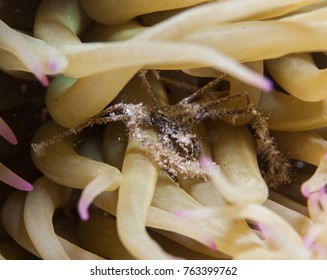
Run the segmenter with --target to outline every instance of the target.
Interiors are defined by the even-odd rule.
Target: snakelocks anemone
[[[319,0],[162,0],[154,1],[132,0],[36,0],[25,2],[21,0],[7,0],[0,3],[0,131],[1,138],[0,189],[1,220],[0,225],[0,259],[251,259],[327,259],[327,36],[327,2]]]

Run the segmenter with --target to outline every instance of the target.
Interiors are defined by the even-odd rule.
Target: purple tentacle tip
[[[86,221],[89,220],[90,216],[89,217],[88,207],[89,209],[89,204],[85,201],[82,199],[80,199],[78,203],[78,207],[77,205],[79,215],[82,221]]]
[[[273,81],[265,77],[264,78],[262,86],[262,89],[266,92],[270,92],[274,89],[274,85]]]

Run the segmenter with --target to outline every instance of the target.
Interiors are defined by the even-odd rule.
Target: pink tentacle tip
[[[253,226],[253,227],[259,231],[261,231],[261,233],[264,229],[264,225],[260,223],[258,223]]]
[[[305,247],[309,249],[312,247],[314,240],[311,240],[313,239],[307,236],[303,236],[305,237],[302,237],[302,241],[303,241]]]
[[[325,157],[323,158],[327,160],[327,153],[325,153],[323,157]]]
[[[49,81],[46,75],[43,74],[43,75],[37,77],[40,82],[42,85],[42,86],[47,87],[49,86]]]
[[[271,231],[269,229],[265,224],[259,223],[257,224],[257,228],[262,234],[266,240],[270,240],[272,237]]]
[[[80,200],[78,203],[78,212],[80,217],[82,221],[86,221],[89,220],[90,216],[89,217],[88,207],[87,203],[83,203],[85,202]]]
[[[57,60],[59,59],[49,59],[48,64],[48,68],[51,72],[52,74],[56,74],[61,70],[61,66],[59,61]]]
[[[207,169],[211,168],[211,167],[216,164],[209,158],[210,157],[204,155],[200,155],[199,161],[202,166]]]
[[[32,69],[34,70],[33,73],[34,75],[43,86],[46,87],[49,85],[49,81],[46,75],[45,74],[45,73],[40,65],[34,65],[36,66]]]
[[[174,213],[179,217],[189,217],[190,216],[189,211],[185,210],[178,210]]]
[[[14,133],[3,119],[0,116],[0,135],[5,138],[8,142],[14,145],[16,145],[18,142],[16,137]]]
[[[217,251],[217,247],[215,241],[212,239],[214,238],[208,237],[206,243],[207,247],[212,251]]]
[[[268,78],[264,77],[263,76],[262,89],[262,90],[266,92],[270,92],[274,89],[274,85],[273,81]]]
[[[308,184],[303,184],[301,188],[301,192],[302,194],[305,198],[309,198],[311,194],[310,188]]]
[[[0,180],[13,187],[19,190],[26,191],[31,191],[33,190],[33,186],[25,180],[12,171],[4,165],[1,162],[0,164]]]
[[[26,191],[32,191],[33,189],[33,185],[32,185],[24,180],[20,185],[22,187],[19,189]]]
[[[261,231],[260,225],[258,224],[253,224],[252,227],[254,230]]]

